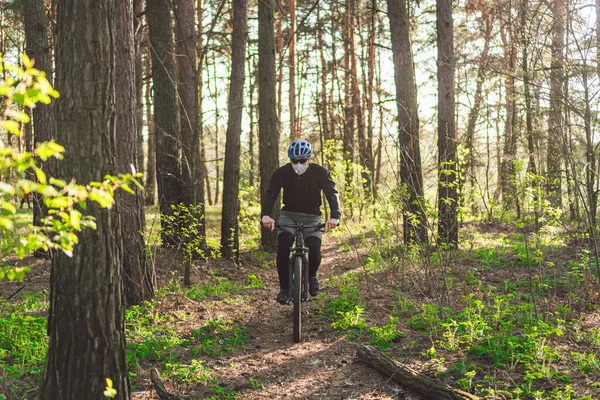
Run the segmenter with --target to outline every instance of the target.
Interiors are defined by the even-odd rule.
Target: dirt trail
[[[244,327],[252,336],[251,344],[244,350],[216,362],[224,365],[218,372],[219,382],[235,388],[239,399],[420,399],[417,396],[384,377],[356,359],[357,344],[348,341],[344,334],[337,332],[318,315],[319,307],[318,301],[305,303],[303,322],[303,342],[295,344],[292,339],[292,305],[283,306],[273,301],[278,289],[277,276],[274,268],[262,271],[261,277],[266,289],[253,292],[251,301],[256,312],[247,314]],[[338,274],[348,267],[348,263],[355,262],[350,253],[338,253],[335,243],[330,243],[323,248],[323,262],[319,271],[319,276],[323,293],[329,292],[328,279],[331,274]],[[263,385],[263,389],[252,389],[248,383],[250,378]]]

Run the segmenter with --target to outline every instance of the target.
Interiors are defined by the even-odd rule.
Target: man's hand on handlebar
[[[327,220],[325,224],[325,230],[327,233],[327,230],[332,229],[338,226],[339,224],[339,220],[337,219],[332,218],[332,219]]]
[[[270,217],[271,216],[266,215],[264,216],[263,216],[261,221],[263,225],[264,228],[269,229],[272,231],[274,230],[275,226],[275,220]]]

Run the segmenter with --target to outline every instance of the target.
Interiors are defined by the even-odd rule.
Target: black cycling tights
[[[278,244],[277,267],[280,285],[280,288],[287,288],[289,280],[289,265],[290,247],[294,244],[295,237],[293,234],[284,231],[278,235]],[[317,271],[321,262],[321,240],[320,238],[312,236],[305,239],[305,244],[309,249],[309,277],[316,276]]]

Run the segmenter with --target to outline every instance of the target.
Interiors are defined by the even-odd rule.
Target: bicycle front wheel
[[[296,344],[302,340],[301,318],[302,300],[301,296],[302,294],[302,257],[296,256],[293,261],[293,306],[294,310],[293,317],[293,339]]]

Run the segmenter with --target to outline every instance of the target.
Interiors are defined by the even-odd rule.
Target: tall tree
[[[483,100],[483,87],[489,68],[489,60],[490,44],[492,37],[493,16],[486,4],[475,1],[469,1],[467,4],[467,12],[472,11],[479,6],[481,9],[481,19],[484,25],[484,46],[478,62],[475,91],[473,95],[473,104],[469,112],[466,132],[465,145],[467,152],[466,160],[463,173],[461,175],[463,182],[461,182],[461,194],[465,196],[464,181],[469,180],[472,190],[475,186],[475,175],[477,155],[475,136],[476,128],[480,113]],[[475,212],[476,204],[473,198],[471,198],[471,210]]]
[[[516,101],[516,88],[515,84],[516,78],[518,39],[518,26],[520,21],[515,21],[512,16],[512,2],[507,3],[507,11],[502,14],[507,16],[501,18],[501,26],[500,30],[503,47],[504,56],[505,86],[505,102],[506,116],[504,128],[504,143],[501,166],[501,188],[503,207],[507,209],[511,208],[516,202],[518,215],[520,213],[518,200],[515,196],[515,170],[514,161],[516,160],[517,142],[516,122],[517,118]]]
[[[290,21],[289,24],[289,44],[288,48],[289,78],[289,91],[288,89],[290,124],[290,141],[297,140],[299,137],[299,133],[296,118],[296,40],[296,0],[288,0],[289,14]]]
[[[183,158],[182,163],[182,177],[184,188],[183,203],[189,206],[195,206],[190,211],[196,224],[195,228],[199,237],[192,240],[199,240],[198,252],[206,252],[204,205],[204,194],[199,154],[200,136],[196,120],[198,96],[197,53],[197,42],[194,19],[195,15],[194,0],[175,0],[174,5],[176,27],[175,31],[177,62],[177,81],[178,105]]]
[[[550,86],[550,105],[548,121],[548,137],[547,166],[547,191],[549,200],[553,206],[560,207],[561,203],[561,163],[562,157],[561,152],[563,132],[563,88],[564,78],[563,74],[564,60],[564,48],[566,17],[566,9],[565,0],[553,0],[552,41],[552,48]]]
[[[48,81],[52,83],[52,75],[50,59],[50,49],[48,35],[48,23],[44,4],[44,0],[25,0],[24,8],[28,11],[24,13],[25,25],[25,33],[27,45],[27,54],[35,63],[35,67],[39,70],[44,72]],[[37,107],[32,110],[34,137],[33,141],[34,145],[55,138],[54,104],[48,104],[48,105]],[[47,215],[47,209],[43,203],[39,194],[34,193],[33,198],[34,207],[33,212],[33,223],[37,226],[41,225],[41,219]],[[51,161],[41,162],[40,168],[48,175],[52,175],[51,166]],[[46,252],[36,252],[36,256],[44,256]]]
[[[223,185],[223,203],[221,229],[221,248],[223,256],[228,259],[239,259],[239,228],[238,224],[239,204],[240,149],[240,143],[241,127],[244,98],[245,64],[245,55],[248,32],[247,27],[247,13],[248,5],[247,0],[233,0],[233,23],[231,72],[228,105],[228,124],[227,128]]]
[[[458,168],[456,152],[455,105],[455,79],[454,38],[452,4],[452,0],[436,0],[436,21],[438,56],[438,70],[437,74],[438,84],[438,210],[439,218],[438,235],[440,243],[455,247],[458,243],[457,202],[458,204],[457,177]]]
[[[344,26],[343,31],[344,53],[344,114],[343,143],[344,159],[345,191],[348,195],[352,189],[353,176],[354,146],[355,117],[354,100],[354,91],[357,87],[353,84],[353,75],[354,41],[355,0],[346,0],[346,9],[344,15]]]
[[[116,0],[117,9],[116,44],[116,67],[119,72],[116,76],[116,94],[117,130],[119,134],[118,163],[119,171],[123,173],[138,169],[138,160],[137,155],[140,151],[137,146],[137,107],[136,95],[135,56],[133,6],[132,0]],[[153,294],[152,272],[146,259],[145,245],[142,233],[145,225],[144,202],[141,190],[135,186],[134,194],[124,193],[121,198],[121,214],[123,245],[123,265],[125,276],[125,290],[127,305],[135,305],[152,298]]]
[[[173,30],[171,15],[171,2],[167,0],[147,0],[146,4],[151,52],[154,102],[154,125],[156,141],[156,164],[159,207],[162,215],[167,216],[174,214],[171,206],[179,203],[184,200],[184,194],[181,176],[177,115],[176,87],[174,82],[175,72]],[[167,219],[161,219],[163,245],[169,246],[177,244],[177,239],[173,234],[177,227],[168,224]]]
[[[79,235],[79,244],[70,258],[59,251],[53,261],[50,291],[49,344],[44,377],[40,390],[40,398],[51,400],[99,399],[106,387],[106,377],[111,379],[120,399],[130,399],[130,388],[125,355],[125,339],[121,228],[118,203],[111,209],[103,209],[95,204],[89,204],[87,212],[96,218],[97,230],[84,230]],[[62,97],[56,102],[57,140],[69,149],[59,164],[57,173],[59,177],[68,181],[75,177],[79,182],[100,181],[107,174],[115,172],[117,165],[116,152],[115,47],[116,5],[113,0],[59,0],[57,8],[56,85]]]
[[[403,200],[403,233],[405,243],[412,242],[428,243],[426,220],[423,204],[423,184],[421,160],[419,142],[419,121],[417,103],[417,94],[411,45],[408,13],[406,0],[387,0],[395,75],[396,97],[398,112],[399,141],[400,153],[400,177],[404,199]]]
[[[176,65],[177,77],[177,98],[182,155],[181,169],[182,173],[183,193],[182,203],[188,205],[193,203],[192,171],[194,156],[193,152],[197,147],[194,143],[195,109],[197,98],[196,71],[196,41],[194,15],[195,17],[194,0],[174,0]]]
[[[148,133],[146,169],[146,184],[145,188],[146,196],[146,204],[152,205],[156,204],[157,198],[156,156],[156,131],[154,127],[154,120],[152,112],[152,85],[148,82],[146,85],[144,96],[145,100],[146,109],[145,109]],[[145,62],[145,74],[147,77],[151,76],[151,59],[150,50],[148,47],[147,56]]]
[[[258,0],[258,21],[259,27],[258,50],[259,55],[258,66],[258,79],[259,97],[258,101],[259,113],[259,148],[260,170],[260,186],[261,200],[265,197],[271,175],[279,165],[278,153],[279,149],[279,140],[276,93],[275,62],[274,12],[275,4],[274,0]],[[263,229],[261,236],[261,243],[265,249],[273,250],[277,248],[277,240],[276,233]],[[279,204],[275,204],[273,218],[277,220],[279,212]]]

